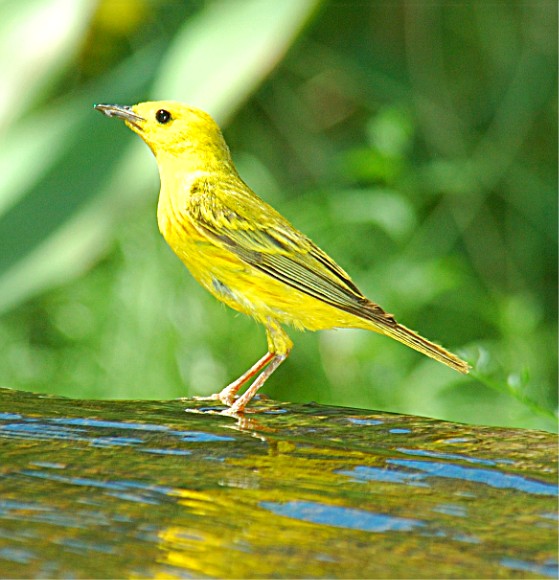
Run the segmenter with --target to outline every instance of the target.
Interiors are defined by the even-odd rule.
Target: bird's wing
[[[356,314],[367,304],[371,304],[358,289],[347,274],[325,253],[309,239],[297,230],[280,214],[245,188],[243,183],[220,183],[219,191],[207,180],[191,189],[185,209],[192,223],[207,237],[224,245],[244,262],[274,278],[302,292],[342,309]]]

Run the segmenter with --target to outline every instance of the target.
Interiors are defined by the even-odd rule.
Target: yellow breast
[[[168,244],[189,270],[195,279],[214,296],[232,308],[265,323],[271,318],[283,323],[290,324],[300,329],[318,330],[340,326],[361,326],[362,321],[342,311],[303,293],[288,285],[273,278],[241,260],[224,245],[204,234],[186,211],[189,193],[194,182],[204,177],[205,172],[195,171],[188,173],[174,172],[167,167],[162,174],[162,182],[157,213],[159,229]]]

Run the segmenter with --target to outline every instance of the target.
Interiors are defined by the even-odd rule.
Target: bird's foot
[[[207,396],[194,396],[190,398],[196,401],[219,401],[223,404],[229,406],[233,405],[236,399],[234,393],[227,392],[225,388],[223,391]]]
[[[219,395],[220,394],[216,393],[208,396],[200,396],[184,397],[179,400],[181,400],[185,401],[190,400],[200,401],[204,401],[219,400]]]

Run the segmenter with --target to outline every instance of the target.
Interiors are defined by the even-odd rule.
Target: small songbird
[[[178,102],[159,101],[127,106],[99,104],[94,107],[109,117],[118,117],[149,146],[157,161],[161,183],[157,212],[158,225],[163,237],[199,283],[218,299],[234,309],[250,316],[265,327],[269,351],[239,378],[209,398],[219,400],[229,407],[223,413],[234,416],[244,411],[246,405],[289,354],[294,345],[281,325],[291,325],[299,330],[320,330],[338,328],[366,329],[388,336],[462,373],[468,373],[470,367],[465,361],[400,324],[377,304],[365,297],[345,271],[307,237],[291,225],[288,220],[257,196],[238,175],[226,143],[216,122],[205,112]],[[255,380],[242,396],[237,397],[237,392],[256,375]]]

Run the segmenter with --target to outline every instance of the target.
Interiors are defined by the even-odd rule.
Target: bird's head
[[[191,161],[209,165],[216,163],[230,163],[230,154],[219,127],[211,117],[202,110],[172,101],[153,101],[140,103],[132,106],[124,106],[108,104],[96,104],[95,108],[109,117],[116,117],[124,120],[127,126],[139,135],[146,143],[157,158],[162,160],[166,157],[182,157]]]

